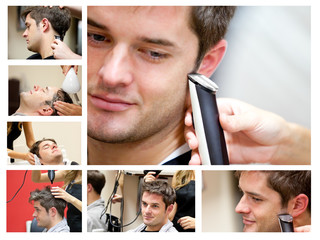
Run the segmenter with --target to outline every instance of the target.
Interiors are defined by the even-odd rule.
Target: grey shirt
[[[102,213],[105,207],[105,202],[101,197],[100,199],[95,201],[88,206],[87,209],[87,230],[88,232],[92,232],[93,229],[102,229],[105,231],[107,231],[106,219],[106,214],[104,214],[101,218],[101,213]]]
[[[43,233],[44,232],[70,232],[70,229],[65,218],[63,218],[63,220],[58,223],[54,226],[48,230],[49,229],[44,229]]]
[[[174,227],[172,222],[169,219],[166,224],[162,226],[162,228],[158,231],[161,232],[178,232],[175,227]],[[140,232],[144,230],[147,226],[143,223],[136,228],[132,230],[127,231],[129,232]]]

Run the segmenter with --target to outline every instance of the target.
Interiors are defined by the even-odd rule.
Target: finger
[[[202,163],[198,150],[194,150],[193,152],[192,150],[191,157],[191,158],[189,162],[189,165],[201,165]]]
[[[185,128],[185,139],[191,149],[194,150],[198,148],[198,140],[195,133],[193,128]]]
[[[185,125],[189,127],[191,127],[193,125],[192,116],[192,112],[190,107],[186,112],[185,117]]]

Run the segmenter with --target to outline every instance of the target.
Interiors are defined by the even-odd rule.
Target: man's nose
[[[240,200],[235,209],[236,212],[240,214],[248,214],[250,211],[250,209],[246,202],[246,199],[244,195]]]
[[[103,66],[100,69],[98,73],[103,82],[107,87],[111,87],[126,86],[130,84],[133,80],[132,73],[133,67],[132,69],[133,61],[130,53],[130,49],[124,44],[123,45],[119,44],[110,50],[107,54],[105,58]]]
[[[35,91],[39,91],[40,90],[40,86],[38,85],[34,85],[34,89]]]
[[[36,214],[36,211],[34,211],[32,216],[34,217],[38,216]]]
[[[27,32],[27,28],[23,33],[23,37],[26,38],[28,36]]]

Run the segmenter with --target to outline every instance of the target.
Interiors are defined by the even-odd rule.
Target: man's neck
[[[46,227],[48,230],[52,228],[64,219],[60,216],[57,216],[54,218],[51,219],[53,220],[49,223],[48,227],[47,225]]]
[[[175,150],[179,147],[185,143],[183,132],[184,128],[183,122],[182,122],[173,129],[173,130],[168,133],[162,133],[154,135],[146,139],[137,142],[118,144],[111,144],[102,142],[88,137],[88,163],[91,165],[154,165],[158,164],[168,156]]]
[[[36,112],[33,112],[23,108],[23,107],[20,106],[16,111],[16,113],[18,113],[30,116],[38,116],[40,115]]]
[[[298,227],[307,225],[311,225],[311,216],[308,211],[306,211],[300,215],[299,216],[294,218],[293,221],[294,227]]]
[[[100,199],[100,195],[96,193],[92,192],[89,193],[88,191],[87,198],[87,206],[88,206],[94,202]]]
[[[147,226],[145,229],[145,231],[156,232],[160,231],[161,228],[168,222],[168,218],[167,218],[162,222],[164,223],[152,226]]]
[[[48,57],[53,55],[53,51],[51,47],[52,42],[53,44],[54,39],[54,35],[52,34],[47,34],[43,39],[38,53],[41,55],[42,59],[44,59]]]

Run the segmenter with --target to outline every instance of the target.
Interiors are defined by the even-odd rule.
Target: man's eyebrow
[[[108,28],[104,25],[97,22],[89,18],[88,17],[87,24],[92,26],[98,28],[105,30],[108,30]]]
[[[164,39],[152,38],[144,37],[140,37],[139,40],[143,42],[152,44],[164,46],[169,47],[174,47],[177,45],[172,42],[168,40]]]

